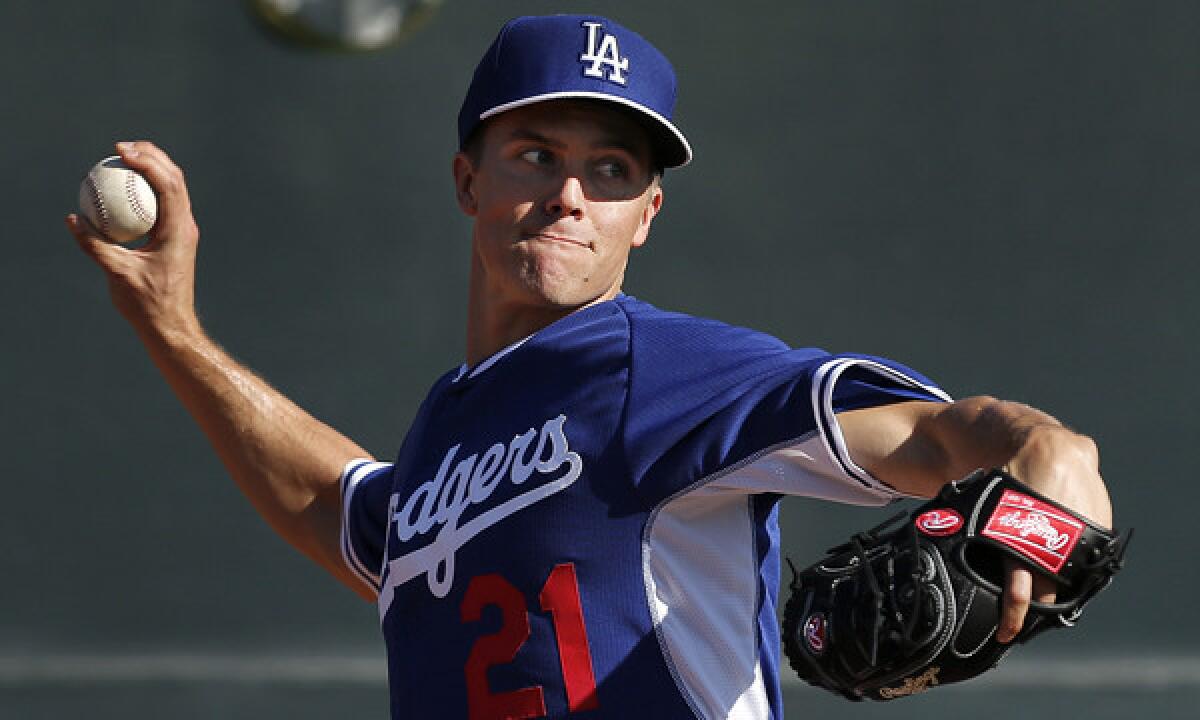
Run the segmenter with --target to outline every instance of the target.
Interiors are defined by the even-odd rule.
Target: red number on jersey
[[[465,669],[470,720],[492,720],[543,717],[546,713],[542,686],[535,686],[494,694],[488,686],[487,669],[493,665],[511,663],[531,632],[523,594],[497,573],[473,577],[464,598],[460,611],[464,622],[478,622],[484,606],[495,605],[501,609],[502,625],[498,633],[480,637],[472,648]],[[543,586],[539,598],[542,610],[551,613],[556,636],[562,674],[570,711],[594,710],[599,707],[594,676],[574,564],[569,563],[556,566]]]
[[[556,635],[562,672],[570,711],[593,710],[599,707],[590,653],[574,564],[560,564],[554,569],[544,585],[539,598],[543,610],[551,613]]]
[[[536,718],[546,715],[542,687],[536,686],[500,693],[492,693],[488,687],[487,668],[492,665],[510,663],[531,633],[523,595],[499,574],[488,574],[473,578],[465,594],[461,609],[462,621],[467,622],[479,621],[483,606],[494,605],[501,609],[502,625],[497,633],[480,637],[473,646],[465,667],[470,720],[490,720],[508,718]]]

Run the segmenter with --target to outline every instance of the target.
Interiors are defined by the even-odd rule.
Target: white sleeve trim
[[[814,416],[820,430],[820,437],[831,457],[835,459],[844,473],[866,487],[900,497],[908,497],[875,478],[852,459],[832,403],[834,389],[841,375],[849,368],[856,367],[866,369],[903,386],[924,391],[941,400],[949,402],[953,399],[939,388],[924,383],[895,369],[875,361],[861,358],[836,358],[817,368],[812,385],[812,400],[814,408]]]
[[[372,572],[355,551],[349,536],[348,520],[352,497],[360,482],[369,475],[385,467],[389,467],[391,463],[376,462],[362,458],[349,461],[343,470],[339,481],[342,503],[340,530],[340,548],[344,562],[354,575],[370,588],[375,595],[379,594],[381,587],[381,577],[378,571]]]

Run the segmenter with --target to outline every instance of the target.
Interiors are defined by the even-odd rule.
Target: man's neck
[[[474,367],[484,360],[507,347],[535,333],[574,311],[570,309],[549,308],[541,309],[513,303],[504,303],[491,300],[478,302],[471,298],[468,308],[466,362],[469,367]]]
[[[612,298],[619,292],[619,287],[592,301],[576,307],[568,306],[541,305],[504,296],[488,288],[479,268],[473,267],[469,284],[467,329],[466,364],[472,368],[501,350],[537,332],[570,314]]]

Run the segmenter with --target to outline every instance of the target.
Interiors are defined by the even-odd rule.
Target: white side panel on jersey
[[[814,432],[790,445],[771,450],[711,481],[710,487],[747,493],[776,493],[802,496],[856,505],[877,506],[884,505],[902,496],[885,486],[874,487],[866,486],[846,475],[840,463],[830,452],[828,442],[818,433]]]
[[[884,505],[900,495],[868,474],[851,459],[832,407],[833,387],[846,369],[857,366],[947,400],[949,396],[876,362],[841,357],[821,367],[814,379],[812,399],[819,429],[787,444],[767,449],[667,500],[651,517],[643,538],[643,570],[650,610],[662,650],[680,690],[702,718],[763,719],[771,715],[760,662],[757,614],[760,583],[752,495],[766,492],[805,496],[858,505]]]
[[[702,718],[768,718],[769,704],[759,665],[756,620],[758,578],[751,496],[701,489],[668,502],[652,518],[644,540],[643,568],[653,620],[661,647],[680,691]]]
[[[752,495],[764,492],[782,492],[862,505],[884,505],[895,495],[868,488],[841,473],[838,463],[825,452],[825,444],[815,433],[797,443],[767,453],[668,501],[652,516],[643,540],[643,570],[651,612],[661,647],[679,687],[703,718],[767,718],[771,714],[759,659],[757,616],[760,583]]]

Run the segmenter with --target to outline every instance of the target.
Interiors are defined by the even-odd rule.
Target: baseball
[[[157,202],[155,194],[142,175],[126,166],[118,156],[104,158],[92,168],[82,182],[79,193],[79,206],[86,219],[109,240],[118,243],[129,243],[145,235],[154,224],[157,213]]]

